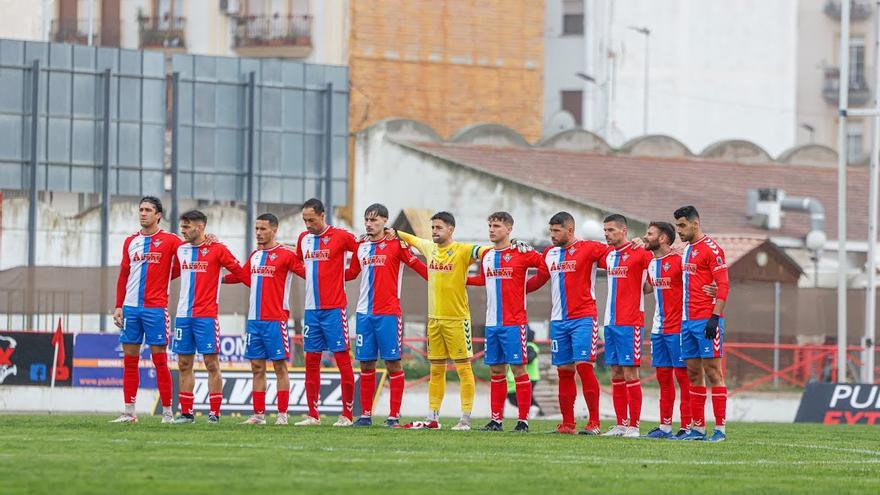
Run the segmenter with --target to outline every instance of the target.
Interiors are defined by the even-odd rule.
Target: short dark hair
[[[190,210],[181,214],[179,218],[181,220],[185,220],[191,222],[196,222],[206,224],[207,222],[207,216],[202,212],[198,210]]]
[[[574,225],[575,221],[573,217],[570,213],[564,211],[560,211],[552,216],[549,221],[549,225],[560,225],[564,226],[568,224]]]
[[[697,210],[694,206],[690,205],[686,205],[679,208],[674,211],[674,217],[676,220],[680,218],[686,218],[689,222],[700,218],[699,214]]]
[[[270,213],[263,213],[258,216],[255,220],[260,220],[267,221],[272,227],[277,227],[279,223],[278,218],[274,214]]]
[[[146,202],[153,205],[158,213],[162,214],[164,211],[161,201],[158,197],[152,196],[145,196],[141,198],[139,204]]]
[[[620,214],[614,214],[606,216],[603,223],[615,222],[628,226],[626,217]]]
[[[503,211],[499,211],[493,213],[488,216],[487,220],[491,222],[492,221],[499,221],[504,224],[508,226],[513,226],[514,220],[512,216],[507,212]]]
[[[431,218],[432,221],[439,220],[445,223],[450,226],[455,227],[455,220],[454,216],[450,213],[446,211],[442,211],[434,214]]]
[[[387,219],[389,216],[388,209],[383,205],[378,203],[374,203],[366,208],[364,215],[365,217],[373,213],[377,216]]]
[[[304,202],[302,208],[303,210],[307,208],[313,209],[317,214],[321,214],[325,212],[325,208],[323,203],[319,199],[315,198],[310,198]]]
[[[666,236],[671,246],[675,241],[675,230],[672,224],[667,222],[659,221],[653,221],[649,223],[649,227],[653,227],[659,230],[661,234]]]

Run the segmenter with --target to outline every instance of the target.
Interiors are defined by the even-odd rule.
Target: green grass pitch
[[[533,420],[530,434],[389,430],[377,425],[370,429],[332,428],[330,417],[318,428],[237,425],[241,418],[225,417],[220,425],[209,425],[201,417],[195,425],[161,425],[159,417],[142,416],[138,425],[107,424],[110,415],[0,415],[0,494],[44,493],[53,495],[70,493],[157,494],[175,493],[206,494],[344,493],[357,495],[375,493],[480,493],[486,495],[520,493],[647,493],[654,494],[789,493],[880,494],[880,430],[875,426],[844,426],[753,424],[729,424],[729,441],[719,444],[547,435],[556,423]],[[643,432],[654,426],[643,424]]]

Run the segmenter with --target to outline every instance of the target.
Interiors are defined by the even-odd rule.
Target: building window
[[[584,0],[563,0],[563,35],[584,35]]]
[[[847,157],[848,163],[855,163],[860,161],[863,157],[863,127],[861,122],[847,123]]]
[[[561,109],[571,114],[574,118],[575,122],[578,127],[582,127],[582,98],[583,92],[580,90],[562,90],[561,93]]]
[[[849,88],[860,88],[865,87],[866,82],[865,75],[865,41],[863,37],[853,37],[850,41],[850,56],[849,79]]]

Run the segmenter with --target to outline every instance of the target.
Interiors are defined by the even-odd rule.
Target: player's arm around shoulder
[[[548,246],[540,255],[540,262],[537,267],[537,273],[530,277],[528,279],[526,283],[526,293],[531,293],[541,288],[550,278],[550,273],[546,263],[546,259],[553,246]]]
[[[425,257],[429,257],[434,245],[432,240],[423,239],[412,234],[400,230],[396,230],[395,233],[398,237],[406,243],[414,247]]]
[[[489,251],[485,250],[481,255],[478,262],[478,270],[476,275],[471,276],[467,277],[466,281],[466,285],[473,286],[486,286],[486,281],[485,274],[483,266],[483,260],[485,256]]]

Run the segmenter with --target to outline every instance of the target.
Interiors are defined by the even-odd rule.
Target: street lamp
[[[611,140],[612,111],[613,91],[610,75],[606,78],[605,82],[600,83],[592,76],[583,72],[576,72],[575,76],[585,81],[593,84],[603,90],[606,98],[605,119],[605,129],[604,136],[606,140]]]
[[[802,128],[808,132],[810,136],[810,144],[814,144],[815,127],[807,123],[801,123],[799,127]]]
[[[649,38],[651,33],[650,29],[646,27],[628,26],[628,29],[644,35],[645,39],[644,64],[644,72],[643,103],[644,107],[643,112],[643,134],[647,135],[648,131],[649,86]]]

